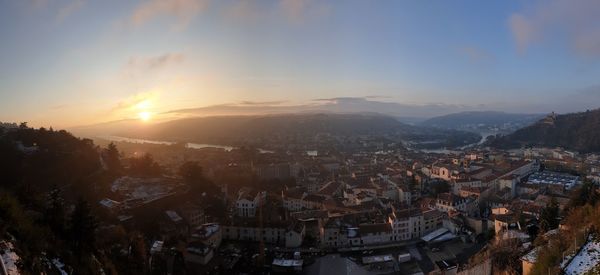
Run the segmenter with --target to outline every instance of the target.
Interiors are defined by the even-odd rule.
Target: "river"
[[[167,141],[162,141],[142,139],[122,137],[118,136],[113,136],[110,135],[106,136],[100,136],[96,138],[107,140],[110,141],[121,142],[125,142],[143,144],[170,145],[174,145],[177,142]],[[189,142],[185,144],[187,148],[195,149],[212,148],[222,149],[226,151],[230,151],[236,148],[236,147],[225,145],[212,144],[198,143],[189,143]],[[258,148],[260,153],[275,153],[272,151]]]

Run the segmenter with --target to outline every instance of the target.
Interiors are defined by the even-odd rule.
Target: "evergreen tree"
[[[122,165],[120,159],[120,154],[118,150],[116,145],[112,142],[107,146],[105,153],[106,151],[106,162],[109,170],[113,172],[120,172],[122,169]]]
[[[50,191],[49,196],[49,203],[46,215],[50,228],[54,231],[55,234],[62,236],[65,232],[65,212],[64,201],[62,197],[60,189],[55,188]]]
[[[92,215],[91,210],[87,202],[83,199],[79,199],[72,214],[71,219],[70,235],[74,252],[81,254],[84,253],[91,253],[95,247],[95,231],[97,224],[95,217]]]
[[[160,176],[162,172],[160,165],[154,161],[153,157],[149,154],[145,154],[144,156],[137,158],[131,159],[131,172],[139,176],[146,176],[151,177],[156,176]]]
[[[553,198],[550,203],[550,204],[545,207],[542,211],[540,218],[540,228],[545,232],[557,228],[559,224],[558,215],[559,217],[559,206],[556,200]]]
[[[197,194],[205,192],[209,192],[214,193],[218,192],[217,186],[207,179],[204,175],[202,167],[196,162],[190,161],[183,164],[179,169],[179,173],[182,177],[184,181],[190,188],[192,192]]]

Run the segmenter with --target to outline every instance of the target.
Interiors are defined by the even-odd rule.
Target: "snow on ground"
[[[16,275],[20,274],[17,265],[16,265],[20,258],[14,251],[14,247],[12,243],[4,241],[0,241],[0,273],[4,273],[8,275]]]
[[[51,259],[53,264],[57,269],[60,273],[62,275],[68,275],[68,273],[64,270],[65,266],[58,258]]]
[[[600,241],[590,239],[588,242],[575,257],[570,263],[565,270],[565,275],[577,275],[584,274],[589,271],[596,266],[600,264]]]

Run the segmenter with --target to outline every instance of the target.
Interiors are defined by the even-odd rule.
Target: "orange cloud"
[[[129,97],[119,102],[112,110],[113,113],[117,113],[119,112],[126,111],[145,110],[151,108],[157,100],[159,96],[159,93],[155,91],[156,92],[139,93]]]
[[[280,0],[280,7],[286,17],[292,22],[297,23],[301,22],[305,20],[307,16],[322,16],[327,15],[330,11],[330,6],[319,1],[305,0]]]

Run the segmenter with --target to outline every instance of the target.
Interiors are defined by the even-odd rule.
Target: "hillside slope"
[[[368,113],[338,114],[324,114],[284,114],[260,116],[230,116],[200,117],[181,119],[139,127],[124,128],[116,127],[111,130],[108,124],[101,125],[102,134],[146,139],[236,145],[248,141],[271,141],[276,140],[284,142],[291,139],[301,139],[310,140],[319,135],[326,135],[350,137],[362,136],[383,137],[419,142],[426,141],[435,141],[431,145],[448,146],[459,146],[479,141],[480,135],[466,132],[413,126],[402,123],[393,117],[377,114]]]
[[[492,138],[488,140],[487,144],[494,147],[503,148],[513,148],[523,146],[532,146],[561,147],[582,152],[600,152],[600,109],[590,111],[560,115],[551,114],[532,125],[518,130],[511,134],[505,136]]]
[[[476,111],[472,112],[463,112],[450,114],[431,118],[421,123],[422,126],[432,127],[446,129],[451,129],[473,131],[477,132],[486,131],[494,131],[509,132],[529,125],[534,123],[544,116],[539,114],[522,114],[487,111]]]

